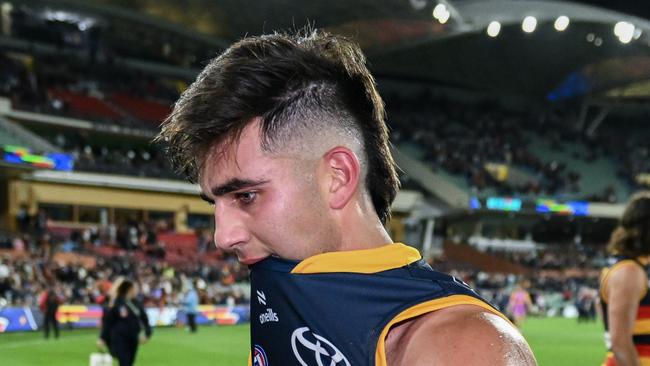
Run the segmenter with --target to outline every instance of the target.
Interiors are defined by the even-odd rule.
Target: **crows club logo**
[[[302,366],[322,366],[326,365],[331,366],[350,366],[350,363],[344,355],[329,341],[323,337],[310,331],[309,327],[302,327],[294,330],[291,339],[292,349],[296,358]]]
[[[252,365],[255,366],[267,366],[269,365],[268,360],[266,354],[264,350],[261,346],[255,344],[252,359]]]

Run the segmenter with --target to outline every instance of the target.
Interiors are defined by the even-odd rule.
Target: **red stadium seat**
[[[54,89],[50,91],[53,96],[62,100],[72,111],[81,116],[94,117],[102,117],[117,120],[123,117],[103,101],[97,98],[90,96],[66,90]]]
[[[108,98],[114,103],[118,105],[132,115],[137,118],[143,121],[158,124],[168,116],[171,112],[171,108],[168,106],[157,102],[134,97],[124,93],[114,93]]]

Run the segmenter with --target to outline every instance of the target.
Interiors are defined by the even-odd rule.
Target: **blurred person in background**
[[[597,291],[587,287],[583,286],[579,288],[576,300],[576,307],[578,311],[578,322],[587,322],[596,320],[596,315],[595,304],[598,296]]]
[[[650,293],[648,293],[648,265],[650,257],[650,192],[642,192],[633,196],[625,209],[618,226],[612,233],[607,250],[611,256],[601,274],[600,299],[602,314],[606,331],[605,336],[608,352],[604,366],[625,366],[650,365],[650,326],[647,325],[650,320]]]
[[[101,348],[108,348],[110,352],[118,361],[120,366],[132,366],[134,363],[139,344],[144,344],[149,340],[152,334],[152,330],[149,324],[147,315],[142,305],[136,302],[137,289],[134,283],[129,280],[124,280],[118,285],[115,298],[103,319],[101,334],[97,344]]]
[[[512,317],[516,326],[520,328],[525,320],[529,311],[532,307],[532,303],[531,298],[529,292],[525,289],[523,284],[519,283],[509,297],[507,308],[508,312]]]
[[[43,325],[44,333],[44,337],[49,340],[50,329],[52,328],[54,331],[54,335],[55,339],[59,339],[59,325],[56,316],[59,306],[62,302],[62,300],[59,296],[54,289],[49,289],[42,294],[39,300],[39,307],[41,311],[44,315]]]
[[[188,281],[188,289],[184,297],[183,302],[183,309],[186,315],[187,324],[191,333],[196,333],[197,329],[196,321],[196,317],[198,312],[199,298],[198,293],[194,284],[194,281]]]
[[[122,283],[126,279],[122,276],[118,276],[111,284],[107,279],[100,285],[104,287],[105,292],[104,295],[98,298],[98,304],[102,306],[102,317],[100,323],[100,337],[97,341],[98,346],[101,348],[107,344],[100,338],[103,333],[103,328],[110,310],[113,306],[117,297],[117,290]]]

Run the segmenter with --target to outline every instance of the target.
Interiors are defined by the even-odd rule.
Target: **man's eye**
[[[243,193],[238,193],[236,197],[240,202],[244,204],[248,204],[252,203],[255,199],[257,194],[256,192],[241,192]]]

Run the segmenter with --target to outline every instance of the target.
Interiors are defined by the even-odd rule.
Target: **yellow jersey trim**
[[[646,335],[650,334],[650,319],[637,319],[635,322],[633,330],[633,335]]]
[[[402,267],[417,261],[421,259],[421,255],[415,248],[399,243],[393,243],[376,248],[360,250],[331,252],[316,255],[308,258],[300,262],[291,272],[294,274],[303,274],[326,273],[341,272],[369,274]]]
[[[486,303],[476,298],[466,295],[453,295],[424,302],[411,307],[403,311],[393,318],[384,328],[379,337],[375,357],[375,366],[387,366],[385,344],[386,338],[391,327],[396,324],[416,317],[428,313],[445,308],[458,305],[476,305],[501,317],[511,324],[507,317],[496,310]]]
[[[607,281],[612,272],[625,266],[630,265],[634,265],[638,266],[640,264],[635,261],[631,259],[625,259],[615,264],[609,268],[604,269],[601,276],[600,287],[600,294],[602,299],[606,304],[608,299],[607,286]],[[642,293],[639,300],[643,299],[646,295],[648,291],[648,286],[646,281],[645,289]]]

